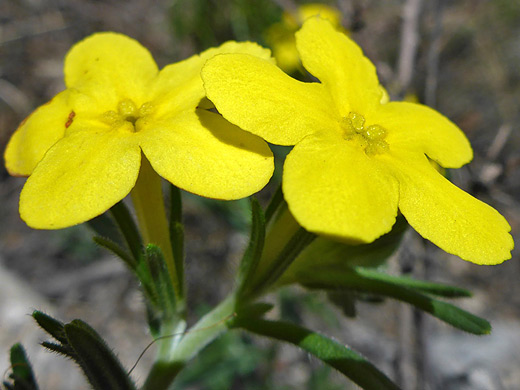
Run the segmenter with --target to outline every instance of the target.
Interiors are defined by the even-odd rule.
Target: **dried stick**
[[[403,96],[409,88],[413,79],[417,49],[419,40],[419,23],[423,0],[407,0],[403,8],[403,21],[401,33],[401,43],[398,64],[398,80],[400,87],[400,95]]]
[[[444,0],[434,0],[433,4],[434,10],[433,9],[434,26],[431,32],[430,41],[430,46],[427,57],[426,79],[425,92],[425,104],[431,107],[436,107],[436,102],[438,79],[438,68],[441,42],[442,28],[442,16],[444,5]]]

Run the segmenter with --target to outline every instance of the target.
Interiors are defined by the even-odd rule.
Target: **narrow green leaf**
[[[142,255],[143,249],[142,240],[135,222],[131,214],[123,201],[120,201],[110,209],[110,211],[116,222],[125,240],[127,245],[135,260],[138,261]]]
[[[257,318],[262,316],[266,313],[270,311],[274,306],[273,304],[261,302],[258,302],[250,304],[244,306],[240,306],[236,308],[236,316],[242,317],[253,318]]]
[[[150,269],[147,263],[145,255],[140,260],[136,267],[135,271],[140,282],[142,290],[150,304],[154,305],[158,305],[158,298],[156,290],[153,279],[151,275]]]
[[[114,221],[109,215],[109,213],[105,213],[88,221],[87,220],[87,224],[98,236],[107,238],[121,246],[125,244],[124,239],[120,231]]]
[[[357,268],[351,271],[347,271],[335,269],[323,269],[318,272],[306,274],[302,279],[302,284],[307,287],[311,288],[326,289],[324,290],[342,288],[355,291],[369,293],[393,298],[410,304],[428,313],[461,330],[478,335],[489,334],[491,330],[491,326],[488,321],[465,311],[451,304],[436,299],[408,287],[404,287],[400,285],[387,280],[382,280],[374,278],[369,278],[359,273]]]
[[[40,327],[62,344],[66,344],[67,340],[64,329],[64,324],[50,316],[40,311],[37,310],[33,311],[32,316]]]
[[[284,203],[284,199],[281,185],[279,185],[277,189],[273,195],[266,209],[265,214],[265,224],[268,224],[276,213],[282,203]]]
[[[248,246],[245,252],[240,265],[238,273],[237,286],[237,296],[239,297],[250,287],[251,281],[255,273],[262,254],[265,240],[265,218],[261,207],[257,199],[253,197],[251,200],[252,215],[251,232]]]
[[[125,263],[130,269],[134,270],[137,264],[135,259],[125,250],[119,245],[115,242],[107,238],[99,236],[94,236],[93,239],[95,243],[107,249],[113,253],[125,262]]]
[[[38,386],[33,372],[31,364],[28,359],[25,350],[21,344],[17,343],[12,346],[10,350],[10,360],[12,372],[9,377],[13,380],[14,390],[38,390]]]
[[[170,185],[170,222],[176,223],[177,222],[182,222],[182,199],[181,192],[177,186]]]
[[[394,276],[373,270],[360,267],[356,267],[356,272],[360,275],[365,277],[368,279],[378,280],[406,287],[426,293],[448,298],[471,297],[472,293],[468,290],[455,286],[418,280],[408,277]]]
[[[169,222],[170,240],[172,248],[176,272],[179,277],[178,284],[179,296],[183,298],[185,294],[184,265],[184,227],[182,221],[182,202],[181,191],[176,187],[170,184],[170,215]]]
[[[154,290],[157,297],[157,309],[162,316],[162,320],[169,322],[175,318],[176,314],[176,301],[174,289],[170,279],[168,270],[166,266],[163,254],[160,248],[154,244],[148,244],[145,250],[145,256],[146,262],[149,268],[152,281],[151,285]]]
[[[92,386],[96,390],[136,390],[136,386],[129,377],[119,361],[100,336],[91,327],[81,320],[74,320],[64,326],[68,342],[77,354],[76,362],[80,365]]]
[[[69,347],[71,346],[65,346],[56,343],[45,341],[41,343],[41,344],[44,348],[50,351],[70,358],[75,359],[76,356],[74,351]]]
[[[392,382],[388,377],[356,352],[341,344],[320,334],[294,324],[278,321],[272,321],[255,318],[246,318],[236,317],[233,325],[247,330],[256,334],[287,342],[295,345],[317,357],[325,363],[339,371],[365,390],[399,390],[399,387]]]

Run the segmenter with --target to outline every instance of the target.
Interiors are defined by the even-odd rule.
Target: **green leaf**
[[[107,238],[99,236],[94,236],[93,239],[95,243],[107,249],[113,253],[125,262],[125,263],[130,269],[135,270],[137,264],[135,259],[128,252],[115,242]]]
[[[103,340],[94,329],[84,322],[80,320],[74,320],[67,325],[39,311],[33,311],[33,317],[41,327],[60,343],[48,342],[43,342],[42,346],[53,352],[64,355],[74,360],[81,368],[89,381],[95,390],[136,390],[135,386],[118,360]]]
[[[17,343],[12,346],[10,350],[10,360],[12,372],[9,376],[13,383],[11,384],[4,381],[4,386],[9,389],[18,390],[38,390],[38,386],[30,363],[23,347],[21,344]]]
[[[247,318],[235,317],[234,326],[242,328],[254,333],[264,336],[287,342],[295,345],[317,357],[325,363],[341,372],[355,383],[366,390],[397,390],[400,388],[392,382],[388,377],[356,352],[339,343],[320,334],[294,324],[278,321],[272,321],[255,318]]]
[[[261,207],[257,199],[253,197],[251,200],[252,212],[252,216],[251,231],[249,243],[241,262],[238,273],[237,284],[237,297],[241,297],[251,285],[255,273],[263,251],[265,239],[265,218]]]
[[[426,312],[461,330],[478,335],[489,334],[491,330],[491,326],[488,321],[476,316],[448,303],[438,300],[411,288],[407,286],[403,286],[391,278],[374,277],[374,272],[367,272],[358,268],[353,268],[349,271],[327,268],[329,269],[320,269],[319,272],[311,272],[301,275],[301,282],[304,286],[315,289],[334,290],[342,288],[347,290],[374,294],[393,298],[410,304],[421,310]]]
[[[268,224],[276,213],[281,205],[285,202],[284,199],[281,185],[279,185],[277,189],[273,195],[266,209],[265,214],[265,223]]]
[[[113,220],[108,213],[104,213],[88,221],[87,220],[87,224],[98,236],[102,237],[107,238],[116,243],[120,246],[125,244],[122,236],[120,231]]]
[[[64,324],[50,316],[40,311],[37,310],[33,311],[32,316],[40,327],[62,344],[66,344],[67,340],[64,329]]]
[[[369,279],[378,280],[417,290],[429,294],[448,298],[471,297],[472,293],[468,290],[455,286],[418,280],[408,277],[387,275],[388,274],[365,268],[357,267],[356,272],[360,275]]]
[[[96,390],[136,390],[136,386],[131,380],[117,358],[108,347],[102,338],[91,327],[81,320],[74,320],[64,326],[65,332],[69,343],[76,353],[76,362],[80,365],[92,386]]]
[[[44,341],[45,342],[41,342],[41,346],[50,351],[73,359],[75,358],[75,354],[73,350],[68,345],[66,346],[52,342]]]
[[[241,316],[249,318],[255,318],[260,317],[271,310],[275,305],[268,303],[258,302],[242,306],[236,307],[236,316]]]
[[[180,190],[176,187],[170,184],[170,215],[169,222],[170,240],[172,248],[174,261],[177,275],[179,275],[179,284],[178,288],[180,297],[184,297],[185,293],[184,266],[184,227],[182,221],[182,199]]]
[[[175,320],[177,315],[176,310],[176,301],[174,289],[169,274],[161,248],[154,244],[148,244],[145,250],[145,260],[150,271],[151,281],[150,288],[152,288],[157,299],[156,305],[157,305],[156,309],[160,314],[162,322],[166,322],[170,323]]]
[[[125,240],[127,245],[135,260],[138,262],[143,253],[143,243],[136,224],[130,212],[124,203],[120,201],[110,209],[110,211],[116,222]]]

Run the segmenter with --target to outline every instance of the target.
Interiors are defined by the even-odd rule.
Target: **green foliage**
[[[147,268],[147,273],[150,278],[148,289],[150,290],[152,296],[150,300],[154,308],[158,313],[161,319],[161,323],[168,326],[178,321],[176,303],[176,297],[169,273],[165,263],[161,249],[156,245],[152,244],[148,244],[145,250],[144,262]]]
[[[294,324],[278,321],[273,321],[236,317],[234,325],[245,329],[254,333],[293,344],[317,357],[325,363],[341,372],[355,383],[367,390],[398,390],[399,388],[383,373],[357,353],[345,346],[327,337]]]
[[[432,315],[457,328],[470,333],[481,335],[490,333],[491,329],[489,322],[448,303],[438,300],[423,292],[445,296],[467,296],[467,291],[455,287],[438,284],[415,281],[411,283],[409,278],[394,277],[358,267],[347,270],[340,270],[332,268],[325,268],[302,276],[302,284],[310,288],[319,289],[331,289],[335,292],[339,289],[372,294],[396,299],[410,304]]]
[[[373,242],[368,244],[354,245],[331,240],[323,237],[318,237],[314,242],[304,249],[284,275],[281,282],[284,283],[292,283],[299,282],[302,274],[312,274],[316,268],[325,268],[329,267],[341,269],[347,269],[353,266],[372,267],[377,267],[385,263],[390,256],[396,251],[408,226],[406,221],[403,216],[399,216],[391,231]]]
[[[125,243],[120,231],[114,221],[110,216],[110,213],[104,213],[86,222],[89,228],[91,228],[99,237],[108,238],[113,241],[120,246],[124,246]]]
[[[110,212],[114,218],[120,231],[122,234],[129,249],[137,263],[141,257],[143,252],[143,245],[140,233],[134,220],[130,212],[124,203],[122,200],[110,209]],[[116,242],[119,240],[109,237]]]
[[[172,248],[176,271],[176,273],[179,277],[178,284],[179,282],[178,291],[180,296],[184,297],[185,293],[184,266],[184,226],[182,222],[182,202],[181,191],[176,187],[170,184],[170,209],[169,222],[170,240]]]
[[[30,363],[23,347],[21,344],[17,343],[10,348],[10,357],[11,369],[12,371],[9,376],[10,382],[4,380],[3,385],[6,390],[38,390],[39,388],[37,383]]]
[[[35,311],[32,316],[40,326],[59,343],[51,342],[43,342],[42,345],[52,351],[70,358],[79,365],[94,390],[136,390],[136,387],[117,358],[97,332],[87,324],[80,320],[73,320],[72,322],[65,324],[39,311]]]
[[[190,386],[203,386],[203,388],[214,390],[227,390],[233,388],[233,383],[241,383],[243,389],[255,389],[257,380],[254,374],[257,369],[268,362],[272,354],[272,350],[258,350],[257,346],[252,343],[250,339],[234,332],[228,332],[219,338],[204,350],[179,376],[173,389],[184,389]]]
[[[256,198],[252,198],[251,202],[252,214],[251,231],[249,243],[243,257],[238,271],[237,280],[237,295],[240,299],[242,295],[247,293],[247,288],[251,286],[253,277],[255,273],[263,251],[265,239],[265,217],[262,209]]]

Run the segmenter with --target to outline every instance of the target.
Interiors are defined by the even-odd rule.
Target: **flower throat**
[[[347,117],[342,117],[341,124],[344,131],[343,136],[345,140],[355,140],[359,142],[362,148],[364,148],[366,154],[370,156],[381,154],[389,150],[389,146],[385,139],[387,135],[387,130],[381,126],[376,124],[365,127],[365,119],[362,115],[355,112],[350,112]]]
[[[102,114],[101,120],[115,129],[121,127],[127,122],[131,124],[134,132],[140,131],[147,118],[153,111],[153,105],[149,102],[143,103],[139,109],[131,99],[126,99],[118,102],[117,112],[113,110],[109,110]]]

